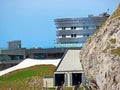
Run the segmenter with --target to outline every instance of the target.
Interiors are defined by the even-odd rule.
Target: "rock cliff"
[[[89,38],[83,48],[81,49],[80,54],[80,60],[82,64],[87,81],[89,85],[89,89],[94,90],[120,90],[120,3],[118,7],[116,10],[113,14],[113,15],[109,17],[107,21],[103,24],[99,30],[97,30],[93,36]]]

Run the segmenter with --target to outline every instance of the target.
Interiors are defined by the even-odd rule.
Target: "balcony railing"
[[[89,38],[87,37],[82,37],[78,38],[58,38],[56,42],[59,43],[77,43],[75,42],[79,43],[83,43],[87,41],[86,40]]]
[[[91,35],[92,34],[97,30],[93,29],[84,29],[82,30],[60,30],[56,32],[57,36],[68,35],[74,34],[79,35],[83,35],[88,34]]]

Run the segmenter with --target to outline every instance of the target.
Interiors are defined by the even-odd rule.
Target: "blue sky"
[[[116,8],[119,2],[119,0],[0,0],[0,47],[7,47],[7,42],[10,41],[17,40],[21,40],[22,42],[22,47],[29,47],[27,48],[34,47],[53,47],[53,42],[56,38],[56,28],[54,23],[54,19],[59,18],[70,18],[83,17],[87,17],[89,13],[90,14],[98,15],[103,12],[105,12],[109,7],[109,13],[111,14]]]

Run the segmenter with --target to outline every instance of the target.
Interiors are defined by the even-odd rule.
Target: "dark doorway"
[[[65,75],[63,74],[55,74],[55,86],[62,86],[64,84],[65,80]]]
[[[72,85],[79,85],[82,81],[82,73],[72,73]]]

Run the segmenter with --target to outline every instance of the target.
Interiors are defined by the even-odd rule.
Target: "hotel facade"
[[[105,11],[105,13],[101,14],[98,16],[88,15],[88,17],[78,18],[65,18],[55,19],[54,21],[57,29],[56,34],[57,38],[55,42],[55,47],[82,47],[83,45],[90,36],[104,23],[109,16],[109,13],[108,15]]]

